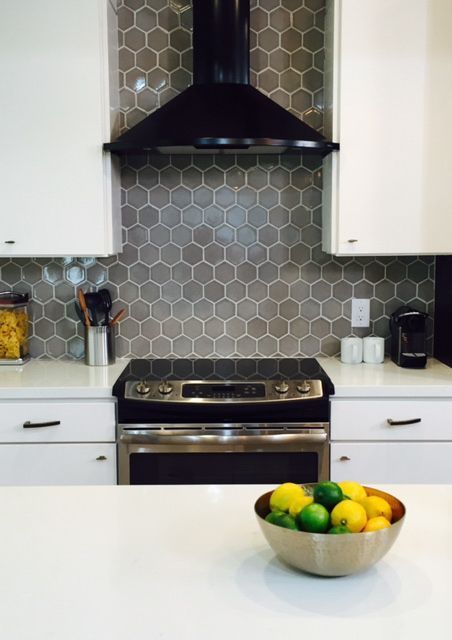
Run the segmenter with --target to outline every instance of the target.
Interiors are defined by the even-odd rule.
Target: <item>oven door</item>
[[[206,426],[191,425],[119,425],[118,464],[119,484],[277,484],[289,481],[299,483],[316,482],[329,479],[329,423],[297,424],[210,424]]]

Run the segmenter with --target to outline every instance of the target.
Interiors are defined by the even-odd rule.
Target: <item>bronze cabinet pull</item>
[[[53,426],[57,426],[61,424],[61,421],[53,421],[38,423],[33,423],[29,421],[27,421],[23,423],[23,428],[39,428]]]
[[[394,420],[388,417],[387,421],[388,425],[392,426],[409,425],[419,423],[421,422],[421,418],[416,418],[405,420]]]

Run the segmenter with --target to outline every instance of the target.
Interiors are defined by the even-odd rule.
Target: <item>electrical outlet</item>
[[[351,326],[354,327],[369,327],[370,323],[370,299],[358,299],[352,298],[352,303]]]

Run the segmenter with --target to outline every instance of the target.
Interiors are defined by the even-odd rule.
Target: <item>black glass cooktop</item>
[[[120,423],[137,424],[164,422],[168,423],[209,421],[216,422],[221,418],[221,422],[254,421],[274,422],[279,421],[298,421],[324,422],[329,420],[329,396],[334,393],[334,387],[330,379],[316,360],[303,358],[259,359],[243,358],[245,359],[166,359],[132,360],[126,368],[114,386],[113,393],[118,399],[118,418]],[[177,402],[167,402],[153,403],[125,397],[124,389],[127,381],[233,381],[304,380],[302,379],[322,381],[322,397],[308,402],[293,401],[273,402],[259,408],[252,402],[218,406],[204,405],[200,406]]]
[[[320,379],[324,384],[325,393],[329,395],[334,394],[334,387],[332,382],[317,360],[312,358],[268,358],[256,359],[252,358],[234,359],[172,359],[140,359],[132,360],[123,372],[114,386],[113,393],[119,398],[123,396],[124,382],[131,380],[217,380],[242,381],[251,380],[255,381],[264,380],[293,379]]]

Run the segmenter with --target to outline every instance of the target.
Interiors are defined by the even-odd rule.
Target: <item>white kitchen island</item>
[[[385,558],[364,574],[340,578],[319,578],[294,571],[277,561],[259,530],[253,510],[254,500],[268,488],[259,486],[111,487],[0,487],[0,638],[7,640],[155,640],[159,639],[216,640],[319,638],[382,640],[434,637],[440,640],[451,638],[450,583],[452,572],[452,486],[385,486],[407,506],[406,521],[397,542]]]

